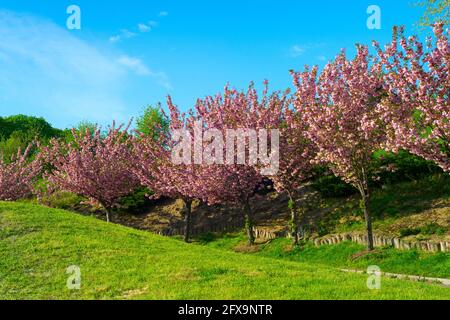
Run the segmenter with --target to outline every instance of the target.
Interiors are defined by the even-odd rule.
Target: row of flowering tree
[[[292,72],[296,92],[291,96],[288,91],[268,93],[267,82],[261,95],[252,84],[244,93],[225,86],[224,92],[198,100],[194,108],[186,114],[182,113],[169,97],[167,103],[169,114],[161,116],[165,128],[159,128],[157,123],[147,121],[151,134],[129,132],[128,128],[112,126],[105,135],[98,128],[81,132],[74,130],[71,142],[54,140],[31,162],[26,159],[29,149],[8,162],[0,161],[0,200],[14,200],[32,193],[32,183],[42,174],[50,186],[80,194],[104,207],[109,222],[117,201],[140,186],[150,188],[153,197],[163,196],[182,199],[184,203],[185,241],[190,239],[193,200],[198,200],[208,204],[239,205],[241,209],[249,244],[254,244],[254,212],[251,201],[264,178],[271,179],[277,191],[288,194],[291,213],[290,229],[294,244],[298,242],[299,209],[296,205],[297,191],[312,175],[316,165],[326,165],[332,172],[357,188],[361,195],[361,208],[365,217],[369,250],[373,249],[369,180],[373,169],[372,153],[381,149],[392,151],[403,149],[434,162],[446,172],[450,171],[449,155],[450,121],[450,51],[447,31],[438,23],[434,28],[434,36],[424,45],[415,37],[406,38],[401,29],[396,29],[392,42],[384,48],[374,43],[376,55],[371,57],[368,46],[358,45],[354,58],[348,58],[344,51],[322,69],[306,67],[302,72]],[[277,171],[266,170],[268,163],[261,159],[278,160]],[[256,161],[250,156],[256,153],[259,157]],[[259,142],[256,150],[251,142]],[[271,134],[276,129],[279,135]]]
[[[189,242],[192,201],[197,199],[211,205],[218,204],[237,205],[241,206],[250,245],[254,243],[253,214],[250,201],[261,182],[263,177],[258,170],[257,163],[250,163],[249,159],[240,159],[237,150],[239,143],[233,144],[233,148],[229,149],[223,139],[230,129],[236,130],[237,134],[234,138],[241,140],[244,154],[249,152],[249,141],[245,139],[248,128],[257,129],[277,126],[285,99],[274,94],[269,97],[266,92],[260,100],[256,91],[251,85],[246,93],[226,88],[223,95],[211,96],[197,102],[195,110],[187,115],[181,113],[169,97],[167,105],[170,111],[170,133],[161,135],[157,138],[141,135],[136,145],[136,160],[133,170],[145,186],[154,191],[156,196],[165,196],[183,199],[185,206],[184,214],[185,222],[185,240]],[[225,162],[224,157],[229,157]]]

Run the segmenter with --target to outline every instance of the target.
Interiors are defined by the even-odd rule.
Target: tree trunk
[[[293,244],[294,246],[298,245],[299,238],[298,237],[298,219],[297,210],[296,206],[295,201],[292,196],[288,191],[289,201],[289,206],[291,213],[290,229],[292,240],[293,238]]]
[[[362,198],[361,202],[361,206],[363,210],[366,224],[366,230],[368,239],[367,248],[370,251],[374,249],[373,240],[373,234],[371,217],[370,212],[370,199],[368,191],[362,190],[361,194]]]
[[[185,206],[185,210],[184,215],[185,225],[184,240],[186,243],[190,242],[191,226],[191,216],[192,204],[192,200],[184,200]]]
[[[255,241],[252,217],[250,205],[248,200],[244,201],[243,209],[245,217],[245,226],[247,233],[248,241],[248,245],[253,245]]]
[[[112,222],[112,212],[111,208],[106,208],[105,206],[106,216],[106,221],[109,222],[107,223]]]

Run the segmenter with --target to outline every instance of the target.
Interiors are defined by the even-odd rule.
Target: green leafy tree
[[[88,130],[91,135],[95,134],[96,131],[98,126],[94,123],[86,120],[82,120],[84,121],[79,122],[77,126],[75,128],[77,132],[85,133]]]
[[[0,140],[0,154],[4,157],[4,161],[8,164],[11,160],[11,157],[16,154],[18,149],[23,149],[30,142],[31,142],[26,133],[18,131],[14,131],[9,137],[8,139],[4,139],[4,138]]]
[[[3,133],[3,131],[6,126],[6,122],[1,116],[0,118],[0,140],[4,138]]]
[[[38,142],[41,144],[46,144],[52,137],[60,137],[63,133],[61,130],[54,128],[44,119],[31,116],[21,115],[14,115],[8,117],[0,118],[0,150],[4,157],[5,161],[9,161],[12,155],[16,153],[18,149],[24,149],[33,142]],[[36,146],[33,146],[28,155],[30,156],[34,155]]]
[[[84,135],[87,130],[92,137],[95,133],[98,127],[96,123],[86,120],[81,120],[77,125],[72,128],[66,129],[63,132],[61,136],[67,143],[71,143],[74,142],[73,129],[78,134],[82,134]],[[100,135],[103,139],[105,136],[105,132],[100,132]]]
[[[159,102],[156,107],[150,105],[145,108],[140,116],[136,120],[136,131],[147,136],[153,136],[156,140],[161,133],[162,132],[167,132],[168,128],[169,128],[169,124],[166,118],[161,110],[161,105]]]
[[[39,137],[45,139],[49,139],[60,134],[61,130],[54,128],[44,119],[31,116],[21,115],[16,115],[3,118],[0,123],[0,134],[4,139],[8,139],[13,133],[19,131],[26,134],[34,139],[35,137]]]
[[[442,22],[446,25],[449,25],[450,21],[450,0],[422,0],[415,5],[421,7],[425,7],[425,12],[421,18],[419,22],[419,26],[430,26],[437,22]]]

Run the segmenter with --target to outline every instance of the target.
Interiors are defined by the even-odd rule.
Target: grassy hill
[[[343,273],[334,268],[294,261],[229,252],[199,245],[183,243],[175,239],[165,238],[146,232],[106,223],[97,219],[59,210],[22,203],[0,203],[0,299],[7,299],[180,299],[450,299],[450,290],[438,285],[383,278],[381,290],[368,290],[366,286],[367,276]],[[81,269],[81,290],[70,290],[65,286],[68,276],[65,272],[69,265],[78,265]]]

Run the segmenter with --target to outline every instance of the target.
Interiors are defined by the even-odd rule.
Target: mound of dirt
[[[120,215],[115,218],[115,222],[136,228],[156,232],[160,232],[169,229],[177,229],[182,228],[184,224],[183,217],[183,203],[181,199],[160,199],[153,204],[146,212],[138,215]],[[193,230],[202,230],[207,231],[211,229],[217,229],[217,226],[223,226],[223,229],[230,231],[241,229],[244,223],[242,210],[239,206],[217,205],[209,205],[194,200],[192,207],[192,222]],[[288,207],[288,197],[284,194],[279,194],[275,192],[270,192],[264,195],[258,195],[253,198],[251,202],[254,213],[254,219],[257,226],[262,229],[269,229],[276,232],[286,229],[290,216],[290,211]],[[313,198],[319,196],[309,187],[304,187],[299,193],[297,204],[300,207]],[[314,213],[304,217],[309,222],[315,215]]]
[[[302,226],[306,226],[313,236],[317,235],[318,225],[340,212],[339,224],[345,224],[350,222],[358,222],[362,232],[364,228],[363,218],[359,215],[354,215],[346,209],[349,203],[358,203],[357,197],[335,199],[328,201],[323,199],[308,185],[298,191],[297,208],[307,208],[301,222]],[[426,240],[450,240],[450,199],[442,198],[431,202],[429,208],[419,213],[413,213],[386,218],[374,228],[377,234],[395,236],[400,237],[401,230],[408,228],[418,228],[433,224],[440,226],[447,230],[445,234],[429,235]],[[137,215],[124,214],[116,217],[114,222],[139,229],[168,234],[170,230],[182,231],[184,225],[183,214],[183,202],[179,199],[159,199],[147,211]],[[234,231],[241,230],[244,225],[242,209],[236,206],[218,205],[210,206],[195,200],[192,207],[192,228],[193,234],[200,234],[209,232]],[[258,229],[282,234],[288,228],[290,217],[290,211],[288,207],[288,197],[284,194],[279,194],[273,191],[265,194],[255,196],[251,202],[254,213],[254,221]],[[416,240],[424,235],[411,235],[404,239]],[[334,231],[330,227],[330,234]]]

